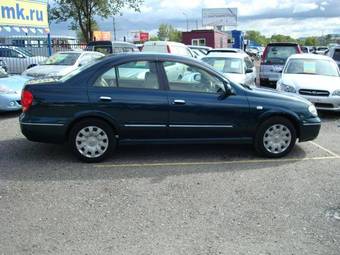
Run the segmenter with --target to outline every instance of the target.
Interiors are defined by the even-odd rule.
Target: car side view
[[[314,139],[318,136],[321,124],[314,106],[306,100],[297,96],[290,96],[282,92],[253,88],[230,81],[212,67],[195,59],[166,54],[138,53],[127,53],[106,57],[74,71],[59,80],[51,78],[29,81],[23,90],[21,102],[23,107],[23,112],[20,117],[20,125],[23,134],[31,141],[54,143],[63,143],[68,142],[75,155],[85,162],[98,162],[109,156],[119,144],[136,144],[227,143],[246,143],[253,144],[257,152],[264,156],[275,158],[284,156],[292,150],[297,139],[302,142]],[[181,74],[176,76],[172,74],[175,66],[180,70]]]

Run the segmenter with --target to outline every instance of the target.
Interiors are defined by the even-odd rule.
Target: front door
[[[235,89],[235,94],[225,98],[221,97],[221,90],[224,90],[224,82],[218,77],[198,67],[180,63],[174,63],[177,65],[182,65],[185,70],[182,76],[175,80],[171,78],[172,76],[168,75],[168,68],[175,64],[172,62],[163,62],[164,71],[168,85],[169,92],[168,96],[169,104],[169,138],[208,139],[220,138],[239,139],[246,135],[249,112],[249,107],[247,99],[240,90]]]
[[[157,64],[155,62],[143,61],[136,61],[126,63],[121,65],[110,67],[97,77],[94,82],[89,88],[89,96],[91,104],[99,111],[106,114],[119,123],[119,133],[121,139],[158,139],[165,138],[167,133],[168,111],[168,103],[167,92],[163,90],[160,86]]]

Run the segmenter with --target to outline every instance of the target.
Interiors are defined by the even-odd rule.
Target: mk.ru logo
[[[6,6],[1,6],[1,12],[2,18],[9,19],[28,20],[32,20],[43,21],[43,11],[40,11],[35,9],[31,9],[25,14],[25,9],[20,7],[20,4],[17,3],[15,9],[14,7]]]

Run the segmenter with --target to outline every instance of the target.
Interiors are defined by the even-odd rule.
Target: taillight
[[[24,112],[25,112],[29,109],[33,102],[33,96],[31,92],[26,90],[23,90],[21,97],[21,103],[23,111]]]
[[[264,64],[266,61],[268,49],[268,47],[266,47],[262,55],[261,63]]]
[[[171,50],[169,45],[167,45],[167,52],[170,53],[171,53]]]

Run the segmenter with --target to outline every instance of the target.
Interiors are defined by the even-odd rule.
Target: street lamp
[[[187,14],[183,12],[183,14],[186,18],[187,31],[189,31],[189,26],[188,15]]]

